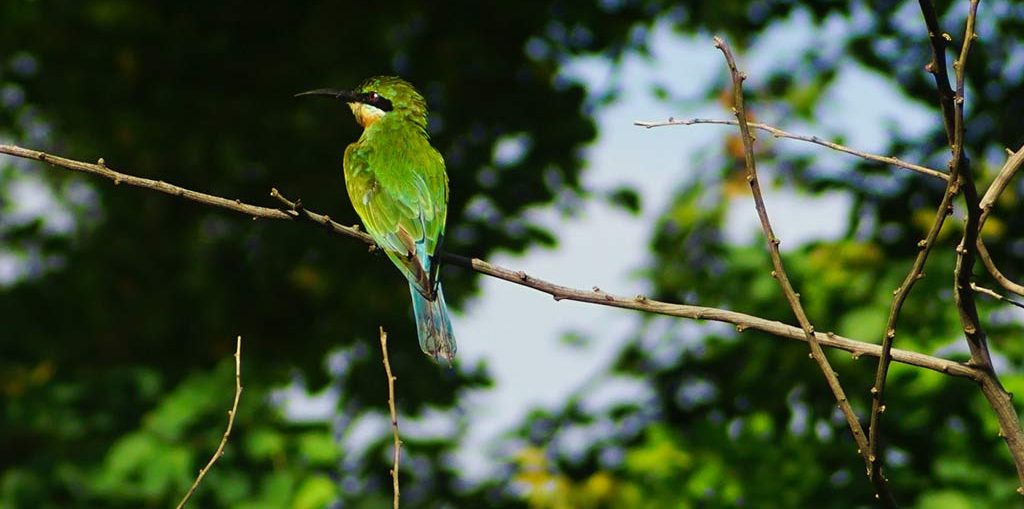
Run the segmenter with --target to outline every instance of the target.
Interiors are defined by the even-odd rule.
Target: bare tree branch
[[[965,153],[965,125],[963,108],[967,59],[971,45],[977,36],[974,29],[979,0],[971,0],[967,18],[964,39],[959,57],[954,64],[956,79],[956,94],[953,102],[954,112],[954,137],[951,141],[953,152],[951,163],[951,177],[956,171],[958,166],[962,166],[960,174],[967,212],[967,220],[962,239],[957,248],[957,258],[954,273],[954,298],[971,355],[970,363],[982,369],[985,374],[982,385],[982,392],[997,415],[1000,425],[1000,433],[1013,457],[1018,473],[1018,493],[1024,495],[1024,434],[1016,411],[1012,404],[1012,397],[1003,387],[993,366],[986,335],[979,316],[974,294],[971,288],[977,246],[980,240],[981,220],[983,213],[969,160]]]
[[[989,215],[996,202],[1003,192],[1024,161],[1024,145],[1015,152],[1010,152],[1010,156],[986,191],[979,204],[981,211],[978,228],[979,234],[976,245],[978,256],[989,273],[998,284],[1008,291],[1024,297],[1024,287],[1003,275],[992,259],[980,234]]]
[[[932,61],[927,68],[934,75],[947,136],[952,152],[950,164],[950,182],[963,188],[967,211],[967,223],[961,243],[957,247],[957,259],[954,274],[954,299],[971,354],[970,364],[982,370],[981,389],[1000,424],[1000,432],[1013,458],[1018,475],[1018,493],[1024,495],[1024,434],[1010,395],[1003,388],[993,368],[985,334],[981,326],[973,293],[970,287],[976,248],[983,259],[989,258],[982,244],[979,249],[981,218],[983,214],[969,161],[964,152],[964,121],[963,108],[967,57],[976,35],[974,30],[978,0],[970,0],[964,39],[959,56],[953,65],[956,75],[956,92],[950,88],[944,53],[947,41],[952,39],[948,34],[941,33],[936,12],[930,0],[919,0],[932,48]],[[999,191],[996,187],[991,198],[993,202]],[[1013,173],[1006,172],[1006,181]]]
[[[582,290],[560,285],[517,271],[492,264],[482,260],[442,251],[442,259],[447,263],[549,294],[557,301],[568,300],[696,320],[708,320],[732,324],[741,332],[749,329],[762,331],[773,336],[807,342],[807,337],[801,329],[784,323],[733,311],[709,307],[662,302],[639,295],[632,297],[618,296],[598,290]],[[190,190],[160,181],[137,177],[115,171],[103,165],[82,162],[16,146],[0,145],[0,153],[28,159],[43,161],[55,166],[102,176],[127,185],[158,191],[202,204],[231,210],[251,217],[293,221],[307,221],[324,227],[330,232],[362,241],[372,248],[375,244],[371,237],[354,227],[345,226],[331,220],[329,216],[310,211],[272,189],[271,195],[288,206],[287,210],[262,207]],[[892,349],[891,356],[894,361],[980,382],[981,372],[962,363],[906,350]],[[881,356],[881,347],[876,344],[847,338],[833,334],[815,332],[814,337],[822,345],[850,352],[856,359],[862,356],[875,357]]]
[[[191,190],[161,181],[134,176],[112,170],[107,167],[105,161],[101,158],[95,164],[69,159],[39,151],[27,149],[16,146],[0,144],[0,153],[45,162],[52,165],[108,178],[116,185],[124,184],[153,190],[201,203],[234,211],[255,218],[286,220],[309,219],[324,225],[334,232],[357,239],[372,245],[373,241],[369,235],[359,230],[358,226],[347,227],[333,221],[328,216],[309,212],[301,213],[295,210],[284,210],[257,206],[244,203],[237,199],[230,199]]]
[[[748,126],[770,133],[777,138],[785,138],[817,144],[834,150],[856,156],[865,159],[914,171],[932,177],[948,181],[950,177],[943,172],[919,165],[907,162],[894,157],[877,155],[857,150],[840,144],[825,140],[817,136],[807,136],[794,134],[766,124],[747,122]],[[725,125],[739,125],[737,120],[704,119],[696,118],[690,120],[670,118],[666,121],[635,121],[634,125],[647,128],[651,128],[667,126],[704,124]]]
[[[956,94],[954,104],[954,137],[951,141],[952,153],[951,164],[951,175],[958,172],[966,204],[967,213],[966,224],[962,239],[956,250],[957,254],[954,272],[954,299],[960,314],[961,321],[971,352],[971,362],[977,366],[991,368],[992,364],[986,337],[981,325],[973,293],[970,289],[975,257],[975,251],[980,230],[980,201],[971,168],[963,146],[965,142],[965,131],[963,107],[965,88],[965,71],[969,50],[976,35],[974,29],[978,0],[971,0],[966,25],[965,36],[960,55],[954,63],[956,82]]]
[[[216,450],[206,465],[200,471],[197,477],[191,487],[177,506],[177,509],[182,509],[193,495],[206,475],[215,463],[223,454],[231,432],[236,414],[242,391],[241,378],[241,349],[242,337],[238,336],[236,342],[236,350],[234,355],[235,361],[235,394],[231,409],[228,412],[228,421],[226,429]]]
[[[952,212],[953,200],[960,188],[961,153],[955,147],[954,162],[950,164],[947,186],[925,239],[918,243],[919,251],[910,270],[900,286],[895,290],[882,341],[882,352],[876,372],[875,383],[871,389],[872,403],[869,428],[870,454],[872,458],[870,474],[873,478],[882,475],[882,457],[880,453],[881,416],[885,408],[884,397],[888,371],[891,359],[889,354],[896,335],[896,322],[903,305],[917,281],[924,277],[923,268],[946,219]],[[955,112],[945,106],[945,97],[952,99],[952,93],[947,91],[949,87],[944,54],[946,39],[937,33],[937,20],[935,27],[928,23],[930,41],[933,46],[933,61],[926,67],[934,75],[939,88],[945,128],[952,141],[954,134]],[[929,4],[930,14],[934,17],[934,8]],[[926,11],[925,15],[926,21],[929,15]]]
[[[399,487],[399,467],[401,451],[401,442],[399,434],[397,415],[394,392],[394,383],[396,379],[393,375],[389,361],[387,345],[387,334],[381,326],[379,330],[381,347],[383,356],[383,363],[388,381],[388,405],[390,414],[394,445],[393,446],[393,464],[390,472],[393,482],[393,509],[399,509],[400,490]]]
[[[717,35],[714,39],[714,46],[723,52],[732,77],[734,109],[743,142],[747,179],[766,241],[773,268],[772,275],[778,282],[807,339],[813,360],[817,363],[843,414],[858,446],[858,452],[869,466],[874,461],[868,454],[868,442],[861,425],[848,400],[835,372],[829,362],[816,338],[813,326],[810,322],[800,302],[799,296],[792,287],[782,262],[778,246],[780,242],[773,230],[762,195],[757,174],[753,148],[754,139],[750,132],[744,105],[742,84],[746,77],[738,68],[729,46]],[[872,479],[876,491],[876,495],[888,508],[896,505],[884,477],[875,475]]]
[[[1006,290],[1024,297],[1024,286],[1013,281],[1003,274],[992,259],[990,254],[980,236],[977,244],[978,256],[993,279]]]
[[[1017,307],[1024,309],[1024,303],[1015,300],[1004,296],[995,291],[985,287],[982,287],[971,281],[970,286],[973,291],[989,296],[999,301],[1005,302]]]
[[[954,116],[953,105],[954,95],[949,83],[949,78],[946,63],[946,49],[948,42],[952,40],[950,36],[942,31],[938,21],[938,17],[931,0],[918,0],[927,31],[928,38],[931,48],[932,60],[925,66],[925,70],[933,75],[935,81],[946,134],[948,140],[954,140]]]

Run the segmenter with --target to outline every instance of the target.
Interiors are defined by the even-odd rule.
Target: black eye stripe
[[[378,108],[384,111],[393,111],[393,106],[391,101],[378,94],[377,92],[369,92],[361,95],[360,101]]]

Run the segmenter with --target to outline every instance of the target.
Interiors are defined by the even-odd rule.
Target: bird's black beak
[[[294,96],[295,97],[314,95],[328,96],[348,103],[355,102],[361,102],[361,95],[351,91],[336,89],[322,88],[299,93]]]

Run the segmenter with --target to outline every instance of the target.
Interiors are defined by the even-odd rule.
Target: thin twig
[[[773,231],[761,191],[757,174],[753,148],[753,137],[750,132],[744,105],[742,84],[746,76],[738,68],[729,46],[717,35],[714,39],[714,46],[723,52],[732,77],[734,109],[743,142],[747,179],[766,241],[773,268],[772,274],[778,282],[807,339],[811,352],[812,359],[817,363],[845,418],[857,444],[859,453],[868,465],[872,462],[867,453],[868,443],[862,427],[849,402],[835,372],[829,362],[816,338],[814,330],[800,302],[799,296],[792,287],[782,262],[779,246],[779,240]],[[895,508],[895,503],[883,477],[873,479],[877,497],[887,506]]]
[[[855,149],[814,136],[797,135],[766,124],[749,122],[747,126],[767,132],[778,138],[785,138],[817,144],[840,152],[845,153],[869,160],[910,170],[932,177],[948,181],[949,177],[943,172],[934,169],[904,161],[894,157],[877,155]],[[696,118],[692,119],[680,119],[670,118],[666,121],[635,121],[634,125],[647,128],[682,125],[710,124],[719,125],[739,125],[737,120],[707,119]]]
[[[448,252],[442,252],[443,262],[552,295],[555,301],[568,300],[696,320],[708,320],[732,324],[741,332],[748,329],[758,330],[777,337],[807,342],[807,337],[801,329],[784,323],[725,309],[670,303],[649,299],[641,295],[633,297],[619,296],[600,291],[582,290],[560,285],[514,270],[492,264],[477,258],[471,258]],[[0,153],[46,162],[56,166],[106,177],[116,182],[166,193],[206,205],[223,208],[252,217],[291,221],[305,221],[324,226],[330,232],[358,240],[373,248],[375,244],[371,237],[355,228],[342,225],[323,215],[305,209],[300,213],[291,209],[301,207],[274,190],[271,195],[288,206],[288,210],[262,207],[186,189],[162,182],[136,177],[111,170],[104,165],[87,163],[10,145],[0,145]],[[891,352],[892,360],[902,363],[972,380],[980,380],[981,372],[965,364],[915,352],[893,348]],[[815,333],[814,337],[822,345],[849,352],[856,358],[861,356],[880,357],[881,349],[877,344],[843,337],[830,333]]]
[[[387,346],[387,334],[384,329],[380,326],[380,340],[383,357],[383,362],[388,382],[388,405],[391,418],[391,424],[393,435],[394,444],[393,449],[393,465],[390,472],[393,482],[393,509],[399,509],[399,504],[400,493],[399,484],[399,469],[401,445],[394,392],[394,383],[397,378],[393,376],[389,360]]]
[[[242,391],[241,378],[241,349],[242,337],[238,336],[236,342],[236,350],[234,355],[235,361],[235,394],[231,409],[228,412],[228,421],[226,429],[216,450],[206,465],[200,471],[197,477],[191,487],[177,506],[177,509],[182,509],[187,503],[199,486],[205,476],[216,462],[223,454],[231,432],[235,418]]]
[[[980,286],[971,281],[970,286],[973,291],[989,296],[999,301],[1003,301],[1020,308],[1024,309],[1024,304],[1011,298],[1006,297],[991,289]]]

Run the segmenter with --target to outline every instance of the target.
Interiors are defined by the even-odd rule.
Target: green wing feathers
[[[448,184],[442,157],[423,136],[388,136],[389,143],[364,143],[363,139],[347,148],[344,159],[346,185],[351,202],[367,231],[417,290],[429,299],[433,299],[436,291],[437,267],[433,257],[444,235],[448,192]]]

